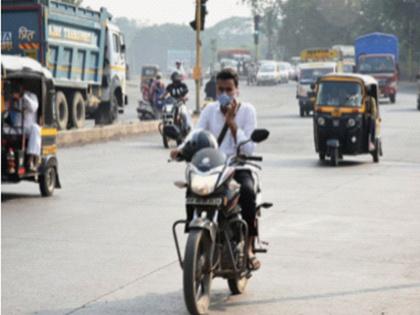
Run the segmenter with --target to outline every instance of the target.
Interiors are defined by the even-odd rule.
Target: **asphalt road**
[[[263,214],[261,237],[270,243],[269,254],[260,256],[263,267],[251,278],[246,293],[240,296],[230,296],[225,280],[215,279],[213,286],[210,314],[420,314],[420,112],[416,110],[416,97],[413,87],[404,85],[395,105],[382,102],[384,156],[379,164],[373,164],[370,156],[347,157],[338,168],[320,164],[314,150],[311,118],[299,118],[294,83],[272,87],[243,87],[240,98],[253,102],[257,109],[259,126],[272,131],[269,140],[258,147],[258,153],[264,156],[262,179],[265,199],[274,203],[274,207]],[[168,151],[164,150],[159,135],[153,134],[113,142],[63,149],[59,151],[60,174],[63,187],[50,199],[41,198],[35,184],[2,185],[2,314],[186,314],[182,292],[182,274],[178,264],[171,234],[172,222],[184,216],[184,194],[171,183],[183,177],[185,164],[167,163]]]

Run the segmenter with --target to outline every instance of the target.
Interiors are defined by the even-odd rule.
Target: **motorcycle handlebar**
[[[252,161],[256,161],[259,162],[263,161],[263,157],[259,156],[247,156],[241,155],[240,158],[244,160]]]

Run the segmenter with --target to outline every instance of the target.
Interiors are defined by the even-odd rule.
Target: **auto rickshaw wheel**
[[[393,105],[396,101],[396,94],[391,94],[390,97],[390,101]]]
[[[67,100],[65,95],[62,91],[58,91],[56,95],[57,118],[57,125],[59,130],[64,130],[67,128],[69,117],[69,110]]]
[[[338,166],[339,155],[338,148],[335,148],[331,150],[330,161],[331,166],[335,166],[334,167]]]
[[[164,134],[162,136],[163,144],[165,148],[169,148],[168,139]]]
[[[81,93],[80,92],[76,92],[73,97],[72,101],[72,105],[70,109],[71,125],[76,128],[78,129],[83,127],[85,123],[86,108],[85,107],[85,101]]]
[[[55,167],[51,166],[47,166],[43,174],[40,175],[39,182],[40,191],[42,196],[44,197],[48,197],[52,195],[54,191],[54,189],[56,185],[56,171]]]
[[[380,149],[381,151],[380,146],[380,142],[377,138],[375,141],[375,150],[371,153],[373,158],[373,162],[375,163],[379,163]]]

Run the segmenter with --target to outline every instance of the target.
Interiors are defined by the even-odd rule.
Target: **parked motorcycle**
[[[190,130],[190,126],[188,110],[186,106],[184,101],[170,97],[165,100],[165,104],[163,106],[161,116],[162,120],[159,126],[159,130],[162,136],[163,144],[165,148],[169,148],[169,140],[173,140],[176,141],[177,145],[181,144],[188,134]]]
[[[187,188],[186,205],[192,212],[192,220],[180,220],[175,222],[172,228],[178,257],[183,273],[183,287],[185,303],[189,312],[194,315],[207,313],[209,307],[211,280],[217,276],[226,279],[231,292],[235,294],[242,294],[252,273],[249,263],[248,250],[248,225],[242,217],[239,203],[240,191],[240,186],[234,179],[235,170],[247,169],[252,173],[256,183],[257,199],[257,221],[262,208],[269,208],[273,205],[269,203],[261,203],[261,191],[257,171],[261,169],[254,161],[262,161],[262,157],[240,155],[240,147],[251,141],[258,143],[264,141],[270,133],[262,128],[254,131],[250,139],[238,145],[237,155],[229,158],[217,149],[217,141],[213,138],[210,142],[216,144],[204,148],[196,143],[189,143],[188,139],[182,147],[179,160],[184,160],[188,162],[186,173],[186,182],[176,182],[175,185],[180,188]],[[184,257],[182,259],[176,227],[183,224],[186,226],[187,238]],[[258,244],[252,244],[254,253],[263,253],[267,251],[258,238]]]

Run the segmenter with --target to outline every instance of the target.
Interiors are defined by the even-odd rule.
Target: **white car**
[[[288,83],[289,79],[291,79],[292,73],[292,68],[290,64],[285,62],[281,62],[279,63],[280,67],[281,81],[283,83]]]
[[[261,64],[258,70],[257,75],[257,85],[268,84],[276,84],[281,82],[280,66],[277,62],[273,61],[269,61],[271,62],[265,62]]]

